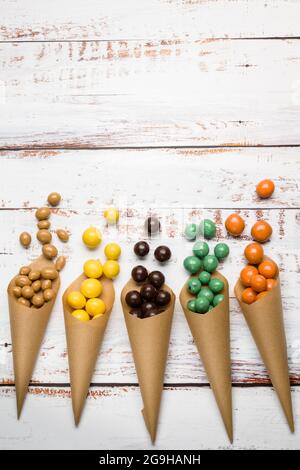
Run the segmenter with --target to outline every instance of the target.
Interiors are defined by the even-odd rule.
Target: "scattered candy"
[[[241,216],[238,214],[234,213],[230,215],[226,218],[225,224],[226,230],[233,236],[240,236],[243,231],[245,227],[245,223]]]
[[[100,231],[95,227],[88,227],[84,232],[82,236],[82,239],[84,243],[88,248],[93,249],[97,247],[101,242],[102,240],[102,236]]]
[[[148,254],[150,249],[149,244],[145,241],[138,241],[134,246],[134,253],[139,257],[144,257]]]
[[[61,200],[61,195],[57,192],[53,192],[49,194],[47,199],[49,204],[54,207],[58,206]]]
[[[37,209],[35,213],[35,214],[36,217],[39,221],[44,220],[49,218],[51,213],[49,208],[47,207],[42,207],[38,209]]]
[[[69,238],[69,235],[67,231],[63,229],[57,229],[56,232],[57,235],[60,240],[65,243],[68,242]]]
[[[36,236],[39,241],[43,244],[48,244],[51,242],[52,238],[52,236],[49,230],[45,229],[41,229],[37,232]]]
[[[196,274],[201,269],[202,265],[202,261],[196,256],[189,256],[184,259],[184,268],[189,272],[193,274]]]
[[[225,243],[219,243],[215,246],[214,251],[214,253],[218,260],[222,260],[226,258],[229,254],[229,250],[230,252],[228,245]]]
[[[244,251],[244,254],[247,260],[250,264],[258,264],[262,261],[264,256],[264,252],[263,247],[258,243],[254,242],[247,245]]]
[[[171,251],[167,246],[161,245],[163,246],[159,246],[155,249],[154,254],[155,258],[160,262],[164,262],[168,261],[171,257]]]
[[[194,241],[197,236],[199,232],[199,227],[194,223],[190,223],[192,224],[187,224],[184,231],[184,235],[186,239],[192,241],[193,239]]]
[[[103,265],[103,272],[106,277],[110,279],[112,279],[116,277],[119,273],[120,271],[120,267],[118,262],[114,260],[107,260]]]
[[[200,229],[200,234],[205,237],[203,238],[210,239],[211,239],[215,237],[216,231],[216,226],[214,222],[212,220],[208,219],[203,219],[205,220],[201,221],[199,229]]]
[[[160,222],[157,217],[153,216],[149,217],[148,217],[145,222],[145,229],[149,236],[153,235],[159,232],[161,228]]]
[[[31,235],[27,232],[22,232],[19,237],[19,240],[22,246],[26,248],[28,248],[30,246],[31,242]]]
[[[251,235],[253,238],[255,240],[262,243],[268,241],[272,234],[272,228],[267,221],[261,220],[262,221],[257,221],[253,226],[251,230]]]
[[[100,281],[96,279],[90,278],[88,278],[82,282],[80,289],[81,294],[85,297],[88,298],[92,298],[100,296],[102,292],[102,285]]]
[[[104,217],[106,220],[109,225],[117,224],[119,220],[119,211],[117,208],[111,207],[109,208],[107,208],[104,212]]]
[[[256,187],[256,191],[259,197],[263,199],[268,198],[272,195],[275,189],[275,186],[272,180],[268,179],[267,179],[260,181]]]
[[[138,265],[132,269],[131,275],[134,281],[138,283],[145,282],[148,277],[148,272],[146,268],[144,266]]]
[[[84,273],[88,278],[92,278],[97,279],[101,277],[103,272],[102,265],[100,261],[95,259],[89,259],[84,263],[83,268]]]
[[[121,253],[121,249],[119,245],[116,243],[109,243],[105,246],[104,253],[108,260],[116,260],[120,257]]]
[[[51,225],[49,220],[45,219],[46,220],[42,220],[38,221],[37,226],[40,229],[46,229],[46,230],[50,228],[50,224]]]
[[[198,241],[194,244],[193,249],[193,254],[198,257],[201,258],[203,258],[208,255],[209,251],[209,247],[207,243],[204,241]]]
[[[207,255],[203,260],[203,266],[204,270],[210,273],[212,273],[217,269],[218,265],[218,260],[216,256],[212,255]]]

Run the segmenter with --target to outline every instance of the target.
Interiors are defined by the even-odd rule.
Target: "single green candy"
[[[218,260],[221,260],[225,258],[229,255],[229,248],[227,244],[225,243],[219,243],[215,246],[214,251],[214,253]]]
[[[216,226],[214,222],[212,220],[208,219],[204,219],[200,224],[200,232],[202,236],[207,239],[212,239],[214,236],[215,238],[216,230]]]
[[[184,233],[185,237],[189,240],[195,240],[195,239],[199,232],[199,227],[194,223],[190,223],[192,224],[187,224],[185,228]]]
[[[187,306],[188,310],[193,311],[191,312],[196,312],[196,300],[194,299],[192,299],[188,301]]]
[[[197,297],[196,302],[195,300],[195,304],[196,312],[199,313],[206,313],[208,310],[210,305],[208,299],[204,297]]]
[[[194,244],[193,249],[193,254],[198,257],[203,258],[209,253],[209,247],[207,243],[203,241],[198,241]]]
[[[216,294],[220,293],[223,289],[224,287],[224,283],[221,279],[215,278],[214,278],[210,280],[209,285],[210,290],[215,294]]]
[[[189,292],[195,295],[197,295],[199,292],[201,288],[201,283],[199,279],[197,278],[190,278],[188,282],[188,288]]]
[[[221,303],[224,299],[224,295],[223,294],[219,294],[215,296],[213,300],[213,306],[215,307]]]
[[[212,273],[217,269],[218,265],[218,260],[216,256],[214,255],[208,255],[204,258],[203,263],[204,270],[210,272],[208,273]]]
[[[210,304],[208,312],[209,311],[210,311],[214,309],[214,307],[215,306],[211,305]]]
[[[197,273],[201,268],[202,266],[202,262],[198,257],[194,256],[189,256],[184,259],[184,266],[187,271],[193,274]]]
[[[211,278],[211,274],[210,273],[206,271],[202,271],[199,275],[198,278],[200,281],[202,285],[206,285],[210,283],[209,282]]]
[[[202,287],[199,292],[198,297],[205,297],[209,302],[210,303],[212,302],[214,297],[214,293],[211,291],[209,287]]]

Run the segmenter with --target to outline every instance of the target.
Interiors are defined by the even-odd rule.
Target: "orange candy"
[[[269,223],[263,220],[259,221],[257,221],[253,226],[251,230],[251,235],[253,239],[259,242],[264,242],[268,240],[271,237],[272,233],[272,228],[269,224]]]
[[[261,181],[260,181],[256,187],[256,191],[259,197],[265,199],[265,198],[269,198],[273,193],[275,188],[275,186],[272,180],[268,179],[266,179]]]
[[[242,294],[242,301],[248,304],[252,304],[256,300],[257,296],[255,291],[251,288],[249,287],[244,290]]]
[[[270,260],[266,260],[259,264],[258,269],[259,273],[263,276],[268,279],[275,278],[277,274],[278,269],[276,263]]]
[[[265,277],[259,274],[258,274],[251,276],[251,287],[252,287],[254,291],[259,292],[265,291],[267,286],[266,280]]]
[[[266,286],[267,291],[269,291],[273,289],[276,285],[277,284],[277,280],[275,279],[267,279],[267,288]]]
[[[225,222],[225,226],[227,231],[232,235],[235,236],[239,236],[243,231],[245,227],[245,223],[244,221],[239,214],[234,213],[228,216]]]
[[[263,291],[259,293],[258,293],[256,297],[256,300],[258,300],[262,298],[267,294],[268,294],[268,291]]]
[[[258,243],[254,242],[247,245],[244,251],[244,254],[246,258],[250,264],[257,264],[261,263],[263,259],[264,253],[263,247]]]
[[[254,275],[258,275],[258,271],[256,267],[250,265],[246,265],[242,270],[240,274],[240,280],[242,284],[246,287],[250,287],[252,278]]]

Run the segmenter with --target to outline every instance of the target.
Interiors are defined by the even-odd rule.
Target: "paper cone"
[[[104,277],[100,278],[103,288],[101,298],[105,303],[107,308],[104,315],[95,319],[85,322],[80,321],[72,316],[73,309],[67,304],[67,297],[70,291],[80,290],[81,283],[87,278],[83,273],[72,283],[64,293],[63,298],[63,305],[68,354],[71,389],[72,403],[74,418],[76,427],[79,423],[88,392],[93,373],[107,324],[110,316],[114,301],[115,295],[112,281]]]
[[[125,297],[128,291],[137,289],[136,283],[131,279],[124,287],[121,294],[121,301],[130,342],[143,401],[144,407],[142,411],[145,422],[153,444],[155,442],[157,429],[161,397],[163,386],[165,369],[168,351],[171,327],[175,303],[175,296],[172,290],[164,284],[163,288],[171,293],[171,301],[166,310],[153,317],[141,319],[129,313],[130,309],[125,302]]]
[[[212,277],[217,277],[224,282],[224,300],[212,310],[204,314],[194,313],[187,309],[187,302],[194,297],[190,293],[187,288],[187,284],[185,284],[180,293],[180,301],[203,364],[218,406],[229,438],[232,443],[233,439],[232,408],[231,373],[230,344],[229,305],[228,282],[218,271]]]
[[[266,296],[250,305],[242,302],[241,298],[244,288],[239,279],[236,284],[234,291],[249,328],[254,339],[263,361],[266,367],[272,383],[277,394],[289,425],[291,431],[294,432],[294,426],[290,387],[285,333],[283,319],[280,280],[278,275],[278,280],[277,284]]]
[[[9,284],[8,289],[8,297],[12,343],[17,406],[17,415],[19,419],[27,392],[29,383],[33,373],[34,368],[50,315],[52,311],[60,284],[59,278],[52,282],[52,287],[55,293],[54,299],[46,303],[40,309],[30,308],[19,304],[13,293],[13,289],[15,284],[16,275]],[[33,269],[40,270],[45,267],[55,267],[52,262],[41,256],[29,266]]]

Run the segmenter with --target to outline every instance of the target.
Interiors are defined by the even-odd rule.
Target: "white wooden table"
[[[133,243],[143,235],[143,222],[149,210],[161,216],[163,230],[158,241],[170,245],[174,255],[166,270],[168,282],[178,294],[186,276],[181,262],[192,246],[180,237],[183,224],[207,216],[217,220],[219,241],[228,239],[223,223],[230,211],[240,210],[248,225],[242,240],[229,240],[231,254],[223,269],[231,284],[231,330],[235,440],[233,446],[229,444],[200,360],[178,303],[175,312],[156,449],[247,448],[299,448],[300,386],[300,251],[300,49],[299,30],[300,2],[295,0],[126,0],[89,0],[85,2],[66,0],[0,0],[0,117],[0,221],[1,233],[0,256],[0,448],[96,448],[151,448],[140,410],[142,404],[120,304],[117,299],[93,379],[80,427],[75,429],[72,418],[66,346],[61,302],[57,302],[41,350],[21,419],[17,422],[6,290],[7,283],[21,265],[27,263],[38,255],[40,248],[35,242],[27,252],[18,245],[19,231],[32,229],[35,208],[43,204],[48,193],[56,189],[64,195],[62,205],[53,216],[53,226],[67,227],[72,232],[70,244],[58,247],[69,259],[62,277],[62,290],[80,273],[83,261],[90,255],[81,242],[81,232],[93,223],[103,230],[105,241],[118,241],[123,245],[122,272],[115,284],[118,294],[136,260],[132,251]],[[232,288],[240,270],[243,249],[249,238],[249,229],[257,217],[266,217],[273,225],[274,235],[266,250],[280,264],[291,382],[297,433],[291,435],[256,349],[232,293]],[[274,179],[277,188],[273,198],[261,202],[255,196],[254,185],[262,176]],[[122,210],[118,229],[106,227],[101,212],[112,203]],[[157,266],[151,255],[147,266]]]

